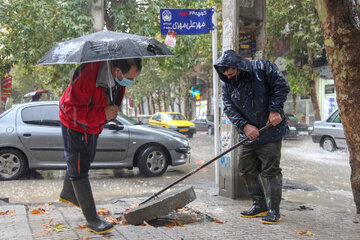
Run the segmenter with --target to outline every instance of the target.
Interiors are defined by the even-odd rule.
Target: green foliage
[[[48,67],[49,69],[41,69],[46,67],[36,67],[35,65],[46,52],[58,42],[64,41],[91,32],[92,26],[92,19],[89,15],[89,8],[87,0],[74,0],[70,1],[62,0],[18,0],[14,1],[0,1],[0,17],[2,20],[0,24],[1,31],[0,34],[0,57],[2,60],[0,63],[0,76],[5,74],[10,70],[6,67],[10,65],[14,66],[12,73],[14,82],[13,97],[18,100],[26,93],[46,86],[50,90],[54,91],[66,84],[57,82],[68,77],[68,73],[71,68],[62,66]]]
[[[321,57],[323,50],[322,41],[323,43],[321,28],[313,6],[313,0],[271,0],[267,2],[267,34],[268,58],[273,60],[279,56],[279,50],[278,46],[280,41],[286,42],[290,49],[286,57],[290,61],[287,65],[287,72],[289,81],[293,92],[298,94],[305,95],[310,93],[309,82],[314,79],[312,75],[312,63],[314,59]]]
[[[170,86],[174,96],[180,96],[187,97],[190,82],[187,77],[194,72],[194,66],[200,63],[203,65],[203,69],[210,71],[212,68],[212,49],[211,34],[205,35],[177,35],[177,39],[176,46],[170,50],[175,54],[175,57],[156,59],[149,59],[144,62],[143,72],[136,80],[136,84],[127,89],[128,94],[134,99],[135,104],[139,104],[140,97],[150,95],[155,92],[162,93],[167,92]],[[126,0],[128,1],[107,1],[108,14],[115,19],[114,30],[127,32],[147,36],[151,36],[163,43],[165,36],[160,34],[160,8],[189,8],[193,9],[202,8],[210,8],[216,5],[220,10],[222,1],[217,0],[199,1],[201,0],[192,1],[188,0],[170,1],[164,0],[145,1]],[[109,2],[112,4],[110,9]]]
[[[0,0],[0,16],[1,20],[0,45],[0,75],[5,75],[9,70],[10,63],[13,67],[12,71],[14,82],[14,102],[19,101],[24,94],[35,89],[45,88],[52,91],[55,96],[60,96],[69,82],[72,71],[77,66],[73,65],[64,65],[41,67],[35,65],[52,46],[59,42],[71,39],[93,32],[89,0],[12,0]],[[194,70],[194,66],[200,63],[203,69],[208,71],[211,76],[212,59],[211,34],[205,35],[178,35],[176,47],[171,49],[175,56],[170,58],[145,59],[142,73],[134,85],[127,89],[127,95],[135,99],[135,104],[139,103],[140,97],[150,95],[155,92],[160,93],[171,90],[175,96],[185,96],[187,92],[188,77]],[[162,0],[104,0],[107,19],[107,29],[154,37],[162,43],[166,37],[160,34],[160,8],[210,8],[215,5],[220,11],[222,0],[180,0],[176,1]],[[218,19],[221,19],[221,14],[218,14]]]

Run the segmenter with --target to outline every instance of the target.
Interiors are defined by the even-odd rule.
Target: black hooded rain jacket
[[[289,133],[287,121],[283,110],[283,106],[290,89],[286,80],[275,64],[271,62],[263,60],[250,60],[240,57],[234,50],[226,50],[217,61],[214,66],[217,71],[222,82],[222,96],[224,107],[224,112],[230,120],[236,127],[239,133],[239,141],[246,138],[246,136],[243,130],[246,124],[251,124],[259,129],[266,125],[270,111],[275,111],[279,112],[283,120],[280,124],[265,131],[257,138],[252,141],[245,142],[245,145],[249,145],[262,144],[279,140]],[[231,79],[229,79],[219,71],[219,67],[229,67],[239,69],[245,72]]]

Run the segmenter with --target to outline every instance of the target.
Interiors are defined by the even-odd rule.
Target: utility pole
[[[266,0],[223,0],[222,12],[223,18],[223,32],[222,51],[232,49],[239,53],[241,57],[246,57],[251,59],[263,57],[265,46],[265,20]],[[237,167],[240,151],[236,149],[227,154],[220,159],[219,174],[219,195],[235,199],[245,199],[249,197],[245,187],[245,183],[243,177],[239,176]],[[220,147],[222,152],[238,143],[238,135],[235,128],[226,115],[221,114],[221,125]]]
[[[90,0],[91,8],[91,12],[94,22],[93,26],[95,31],[100,31],[104,29],[104,1],[102,0]]]

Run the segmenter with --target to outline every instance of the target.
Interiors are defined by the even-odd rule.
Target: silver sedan
[[[60,123],[58,113],[59,109],[58,102],[33,102],[15,105],[10,109],[0,115],[0,179],[4,180],[19,179],[31,169],[66,169],[66,163],[63,157],[63,146]],[[115,120],[105,125],[103,132],[99,136],[96,156],[91,168],[129,168],[138,167],[142,175],[150,177],[162,175],[167,169],[168,165],[176,166],[186,163],[190,156],[190,148],[188,140],[183,135],[171,130],[148,125],[143,125],[129,117],[120,114]]]

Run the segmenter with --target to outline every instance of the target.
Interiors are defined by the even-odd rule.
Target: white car
[[[312,140],[316,143],[320,143],[320,146],[325,150],[330,151],[334,151],[339,148],[347,148],[346,138],[345,137],[339,109],[335,110],[326,120],[322,121],[316,121],[314,124],[314,130],[312,134]]]

